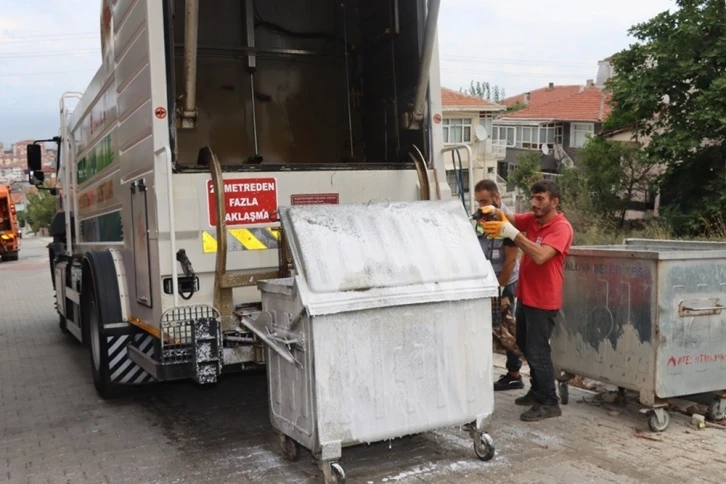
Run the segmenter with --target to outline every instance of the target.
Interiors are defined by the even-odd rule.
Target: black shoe
[[[514,402],[516,405],[525,406],[530,406],[535,405],[538,403],[534,396],[532,390],[530,389],[527,394],[521,397],[516,398]]]
[[[562,413],[559,404],[549,405],[535,404],[528,410],[521,414],[521,420],[531,422],[543,420],[549,418],[558,417],[562,415]]]
[[[508,373],[501,376],[498,381],[495,382],[493,387],[495,391],[502,391],[524,389],[524,384],[521,376],[515,378],[511,376]]]

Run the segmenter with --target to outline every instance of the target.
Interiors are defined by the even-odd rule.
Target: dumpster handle
[[[726,306],[703,307],[695,308],[684,306],[683,305],[682,309],[688,311],[710,311],[721,310],[726,309]]]
[[[384,200],[388,202],[386,206],[386,207],[390,206],[391,200],[390,198],[385,198],[387,199],[370,199],[367,205],[368,206],[375,202],[384,201]]]
[[[685,300],[681,300],[678,306],[678,312],[680,317],[693,317],[720,314],[721,311],[726,309],[726,306],[719,304],[719,299],[705,298],[707,299],[701,299],[701,301],[713,304],[713,306],[701,307],[692,307],[688,304],[692,301]]]
[[[239,322],[251,331],[263,341],[270,349],[274,351],[282,358],[289,363],[294,364],[302,368],[302,364],[294,358],[290,350],[286,345],[298,343],[297,341],[282,339],[270,330],[273,320],[272,314],[266,311],[262,311],[256,319],[249,316],[243,316],[239,317]]]

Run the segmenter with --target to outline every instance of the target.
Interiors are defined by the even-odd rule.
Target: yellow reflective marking
[[[148,333],[157,338],[160,338],[160,334],[159,329],[156,328],[143,321],[138,318],[132,316],[128,318],[128,322]]]
[[[280,230],[282,229],[275,227],[269,227],[265,229],[278,241],[280,240],[280,235],[281,237]]]
[[[211,234],[204,230],[202,235],[203,241],[203,253],[217,253],[217,242],[215,238]]]
[[[230,229],[229,231],[232,236],[237,240],[248,250],[263,250],[268,248],[259,240],[247,229]]]

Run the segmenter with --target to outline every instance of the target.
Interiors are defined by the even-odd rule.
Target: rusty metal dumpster
[[[293,260],[293,277],[259,282],[263,310],[257,318],[243,317],[241,322],[266,343],[271,424],[280,434],[285,456],[293,461],[299,457],[299,445],[311,450],[320,463],[326,482],[341,482],[345,473],[338,463],[343,447],[392,439],[445,427],[469,424],[476,454],[485,461],[493,457],[495,447],[483,428],[493,411],[493,381],[491,327],[491,298],[496,296],[498,284],[490,264],[485,259],[464,210],[459,202],[419,202],[283,207],[279,217]]]
[[[726,413],[726,287],[726,244],[721,243],[640,239],[626,239],[622,245],[573,247],[566,260],[563,308],[551,340],[554,366],[558,375],[561,371],[560,396],[563,403],[567,402],[567,379],[575,374],[638,392],[652,431],[663,431],[668,427],[667,399],[699,394],[714,394],[709,413],[712,419],[722,419]]]

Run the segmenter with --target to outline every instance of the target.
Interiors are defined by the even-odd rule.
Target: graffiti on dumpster
[[[569,257],[565,265],[565,281],[563,309],[566,321],[570,322],[565,328],[572,338],[578,334],[588,346],[600,352],[601,343],[608,342],[615,351],[628,326],[635,330],[638,344],[649,344],[652,337],[652,269],[650,263],[637,260],[607,259],[588,257]]]
[[[683,355],[678,357],[670,356],[667,362],[667,367],[689,366],[695,364],[702,364],[721,363],[726,362],[726,354],[722,353],[716,353],[712,354],[700,354],[695,356],[691,355]]]

